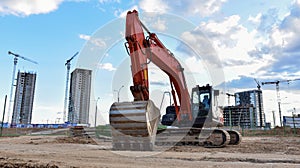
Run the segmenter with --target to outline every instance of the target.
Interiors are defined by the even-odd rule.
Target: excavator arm
[[[126,32],[125,37],[127,41],[125,44],[131,59],[131,68],[133,79],[133,86],[130,88],[133,95],[135,101],[139,101],[141,100],[145,101],[149,99],[149,82],[148,73],[147,60],[151,61],[169,76],[176,113],[178,121],[183,120],[192,121],[192,116],[191,109],[190,98],[184,74],[183,72],[184,70],[178,60],[174,56],[163,44],[154,33],[151,33],[143,24],[138,17],[138,12],[135,10],[127,12],[126,25]],[[148,35],[145,39],[144,30],[147,32]],[[179,98],[180,107],[179,111],[179,105],[176,98]]]

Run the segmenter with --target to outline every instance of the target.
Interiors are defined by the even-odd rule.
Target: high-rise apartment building
[[[17,82],[16,86],[15,95],[12,118],[11,125],[14,126],[18,124],[31,124],[32,114],[33,103],[34,99],[35,87],[36,79],[36,75],[35,73],[21,72],[19,70],[17,77]]]
[[[91,87],[91,79],[92,71],[90,70],[77,68],[71,73],[69,101],[68,112],[68,120],[70,123],[85,124],[89,124],[90,97]]]

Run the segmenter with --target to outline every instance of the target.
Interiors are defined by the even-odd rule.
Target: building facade
[[[263,102],[262,91],[260,90],[251,90],[249,91],[239,92],[235,93],[235,106],[230,106],[224,107],[223,113],[224,117],[224,125],[227,126],[239,126],[245,128],[255,128],[259,127],[261,128],[266,126],[265,116],[263,108]]]
[[[251,105],[249,106],[230,106],[224,107],[223,113],[224,121],[224,126],[238,126],[244,128],[253,128],[257,126],[257,124],[256,120],[253,119],[255,108]]]
[[[83,124],[89,124],[89,115],[91,87],[92,71],[90,70],[77,68],[71,73],[70,88],[69,100],[68,113],[68,122],[72,123]]]
[[[250,115],[253,121],[253,123],[257,123],[254,125],[257,127],[265,127],[265,116],[263,108],[263,102],[262,91],[260,90],[250,90],[248,91],[247,91],[235,93],[235,102],[236,106],[246,107],[249,106],[253,106],[253,114]]]
[[[17,76],[17,80],[15,94],[12,119],[11,123],[12,127],[18,124],[31,124],[32,117],[32,113],[34,97],[36,80],[36,74],[34,73],[21,72],[19,71]]]

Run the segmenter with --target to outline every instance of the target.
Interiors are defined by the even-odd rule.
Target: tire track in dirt
[[[261,164],[266,163],[270,163],[274,164],[278,163],[293,164],[300,164],[300,160],[286,159],[267,159],[249,158],[234,158],[216,157],[210,157],[204,156],[206,157],[196,158],[191,158],[173,157],[164,157],[164,159],[165,159],[184,160],[185,161],[204,161],[221,162],[242,162],[255,163],[259,163]]]

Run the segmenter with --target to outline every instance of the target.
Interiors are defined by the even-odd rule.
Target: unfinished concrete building
[[[265,115],[263,110],[262,91],[260,90],[252,90],[248,91],[240,92],[235,93],[235,106],[229,106],[224,108],[224,125],[227,126],[239,126],[245,128],[250,128],[265,127]]]
[[[89,124],[89,115],[91,87],[91,77],[92,71],[90,70],[76,68],[71,74],[71,78],[69,100],[68,120],[70,123],[85,124]]]
[[[12,127],[16,126],[18,124],[31,124],[32,116],[32,112],[34,97],[35,89],[36,77],[36,73],[22,72],[19,71],[17,75],[17,80],[15,94],[14,102],[12,119],[11,123]]]

